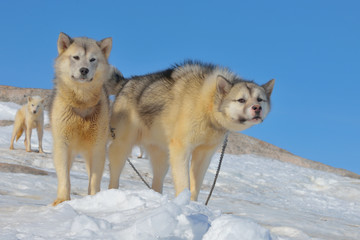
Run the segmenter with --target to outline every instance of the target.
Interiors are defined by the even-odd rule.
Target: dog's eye
[[[78,60],[81,58],[78,56],[73,56],[73,59]]]
[[[97,60],[95,58],[91,58],[90,61],[91,62],[93,62]]]
[[[32,107],[34,107],[34,104],[32,104]]]
[[[241,103],[245,103],[247,101],[245,99],[241,98],[237,100],[237,101]]]
[[[257,99],[258,102],[266,102],[268,101],[259,97]]]

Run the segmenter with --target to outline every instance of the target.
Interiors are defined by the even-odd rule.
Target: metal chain
[[[129,158],[127,158],[127,160],[130,165],[141,179],[149,189],[151,189],[150,185],[149,185],[137,170],[133,164],[131,162]]]
[[[210,191],[207,199],[205,203],[205,205],[208,205],[208,203],[210,199],[216,183],[220,170],[223,158],[227,144],[228,140],[228,134],[226,134],[222,148],[222,149],[217,170],[216,173],[211,190]]]
[[[212,187],[210,191],[207,199],[205,203],[205,205],[208,205],[208,203],[211,197],[213,191],[215,187],[216,182],[219,174],[223,158],[227,144],[228,140],[228,135],[226,134],[222,148],[221,154],[220,157],[218,166],[214,179]],[[130,165],[137,174],[148,188],[151,189],[150,185],[146,182],[146,181],[141,175],[132,163],[128,157],[127,160]]]

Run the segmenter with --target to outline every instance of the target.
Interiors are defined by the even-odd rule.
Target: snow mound
[[[227,215],[221,215],[219,211],[212,211],[202,204],[190,201],[190,191],[185,191],[176,198],[172,200],[151,190],[135,191],[105,190],[93,196],[89,196],[62,203],[56,207],[46,206],[35,209],[27,207],[21,207],[16,211],[14,219],[7,219],[7,223],[0,235],[1,239],[7,239],[15,236],[19,239],[132,239],[204,239],[210,240],[235,239],[239,236],[243,239],[249,239],[267,240],[271,239],[269,231],[254,222],[239,217]]]

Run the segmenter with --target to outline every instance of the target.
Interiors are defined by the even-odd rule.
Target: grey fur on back
[[[135,102],[141,117],[148,126],[152,123],[154,117],[162,112],[165,108],[165,104],[170,104],[176,95],[176,91],[186,95],[193,91],[197,91],[201,88],[191,87],[197,85],[202,86],[207,77],[214,73],[214,71],[221,69],[221,72],[227,73],[225,77],[233,84],[239,82],[246,81],[233,74],[226,68],[222,68],[216,65],[203,63],[198,61],[192,61],[188,60],[181,64],[176,64],[165,70],[139,76],[133,76],[127,79],[124,79],[121,89],[118,94],[119,97],[126,97],[128,101]]]

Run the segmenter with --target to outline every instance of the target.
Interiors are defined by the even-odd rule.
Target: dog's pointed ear
[[[270,97],[272,93],[275,81],[275,79],[273,79],[269,81],[265,84],[261,86],[265,89],[265,91],[268,97]]]
[[[32,101],[32,97],[30,96],[27,97],[28,102]]]
[[[62,32],[59,35],[57,44],[58,50],[58,54],[60,55],[62,53],[70,46],[73,41],[68,35]]]
[[[218,75],[216,81],[217,87],[217,91],[222,94],[224,95],[230,92],[232,85],[232,83],[227,80],[224,76],[220,75]]]
[[[108,38],[106,38],[98,42],[97,43],[105,56],[107,57],[105,58],[109,58],[112,47],[112,38],[110,37]]]

